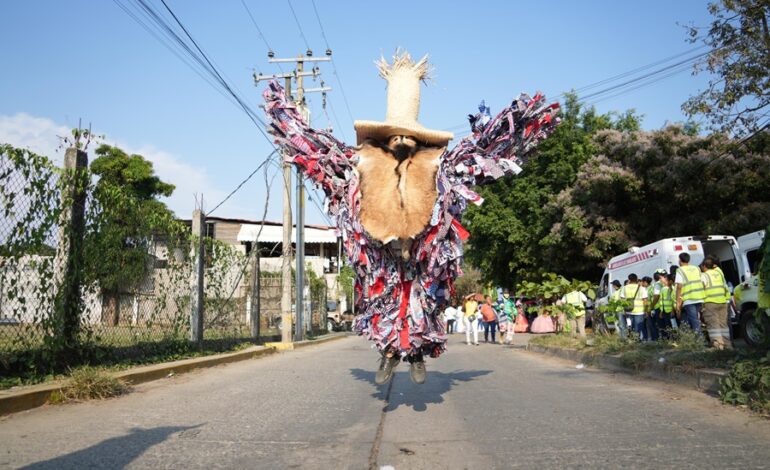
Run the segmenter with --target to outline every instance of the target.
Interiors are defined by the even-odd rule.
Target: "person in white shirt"
[[[444,311],[444,317],[446,321],[446,330],[447,334],[451,334],[455,332],[455,326],[457,315],[457,309],[450,305]]]

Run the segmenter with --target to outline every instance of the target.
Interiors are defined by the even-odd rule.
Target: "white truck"
[[[657,268],[670,272],[672,266],[678,266],[678,255],[684,252],[690,254],[690,264],[699,265],[707,255],[713,255],[719,258],[720,266],[731,289],[750,278],[751,274],[744,255],[740,251],[738,242],[733,236],[711,235],[709,236],[688,236],[663,239],[641,247],[632,247],[626,252],[610,259],[599,283],[596,306],[606,305],[614,290],[612,282],[617,279],[622,285],[628,278],[629,274],[634,273],[640,278],[647,276],[652,277]]]
[[[755,312],[758,306],[759,284],[758,270],[761,259],[760,247],[765,237],[765,231],[761,230],[738,237],[739,253],[748,269],[749,273],[740,285],[736,286],[735,297],[735,305],[737,313],[735,318],[740,336],[751,346],[770,346],[770,321],[765,317],[761,317],[759,322],[755,316]]]

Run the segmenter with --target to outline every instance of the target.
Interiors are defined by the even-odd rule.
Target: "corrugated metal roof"
[[[259,238],[258,242],[265,243],[280,243],[283,239],[283,228],[280,226],[267,225],[261,226],[258,224],[243,224],[237,236],[237,242],[255,242],[259,233]],[[304,237],[306,243],[337,243],[337,236],[334,228],[328,228],[324,229],[309,227],[305,227]],[[296,233],[294,229],[292,231],[292,241],[296,240]],[[260,226],[262,229],[260,234]]]

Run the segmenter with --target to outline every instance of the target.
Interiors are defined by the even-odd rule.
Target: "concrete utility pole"
[[[284,175],[283,208],[282,293],[281,303],[282,319],[282,342],[291,342],[291,327],[292,323],[291,306],[291,270],[290,266],[291,254],[291,213],[290,198],[291,170],[290,165],[283,163]],[[296,208],[297,216],[295,282],[295,301],[296,319],[294,335],[294,341],[301,341],[304,337],[304,305],[303,301],[304,285],[304,186],[301,174],[298,168],[296,184],[297,191]],[[305,90],[303,78],[309,76],[317,77],[319,73],[317,66],[310,72],[304,72],[304,62],[320,62],[331,61],[329,57],[319,58],[300,55],[296,58],[278,59],[269,59],[268,63],[281,63],[292,62],[296,64],[294,72],[264,76],[260,74],[254,76],[255,83],[264,80],[285,78],[285,92],[287,97],[292,97],[291,79],[295,80],[297,84],[297,106],[304,119],[309,122],[309,113],[306,106],[304,97],[307,92],[323,92],[330,91],[331,87],[323,87]]]

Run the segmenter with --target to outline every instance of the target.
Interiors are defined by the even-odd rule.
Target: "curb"
[[[268,343],[264,346],[255,346],[239,351],[145,366],[138,367],[112,374],[113,376],[133,385],[156,380],[202,368],[206,368],[260,357],[275,353],[281,350],[289,350],[327,342],[346,337],[347,333],[339,333],[331,335],[326,335],[313,340],[309,340],[293,343]],[[0,416],[36,408],[47,403],[53,393],[60,391],[66,382],[61,381],[52,383],[28,386],[17,390],[6,390],[0,391]]]
[[[620,356],[602,355],[597,355],[586,353],[571,349],[552,348],[529,344],[526,349],[531,352],[553,356],[573,361],[592,365],[604,369],[636,375],[651,379],[687,386],[711,395],[717,395],[721,388],[720,379],[727,376],[727,371],[718,369],[698,369],[692,372],[684,370],[679,367],[667,368],[656,363],[651,363],[647,368],[638,371],[622,365]]]
[[[278,351],[287,351],[324,343],[351,336],[349,333],[341,332],[321,336],[315,339],[309,340],[304,340],[296,342],[285,343],[281,342],[271,342],[265,343],[265,346],[274,348]]]

